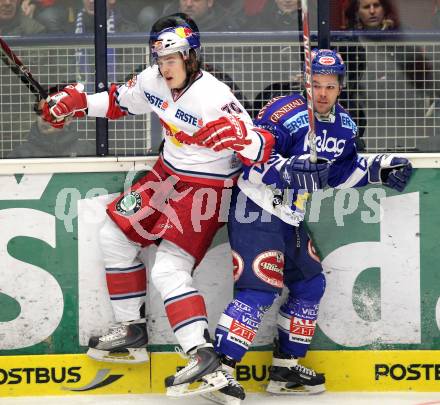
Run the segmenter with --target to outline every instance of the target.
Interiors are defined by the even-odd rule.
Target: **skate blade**
[[[286,395],[312,395],[321,393],[325,391],[325,385],[323,384],[312,386],[299,385],[292,387],[287,387],[287,382],[270,381],[266,389],[266,391],[273,394]]]
[[[149,356],[146,348],[129,348],[125,350],[127,351],[115,352],[105,351],[92,348],[88,348],[87,355],[95,360],[99,361],[119,363],[128,363],[133,364],[147,362],[149,361]]]
[[[201,395],[202,397],[215,403],[226,405],[240,405],[241,401],[239,398],[235,398],[231,396],[227,395],[224,394],[218,391],[214,391],[210,392],[207,392]]]
[[[224,387],[228,384],[228,381],[220,369],[216,371],[202,377],[201,381],[190,384],[189,383],[181,384],[173,386],[167,388],[166,394],[168,397],[175,398],[195,396],[213,391],[216,391]]]

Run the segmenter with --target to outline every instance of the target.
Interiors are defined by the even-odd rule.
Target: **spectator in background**
[[[214,0],[179,0],[170,3],[163,9],[163,14],[170,14],[174,12],[180,12],[185,13],[191,17],[198,25],[201,33],[206,32],[222,32],[237,31],[240,26],[240,16],[234,15],[227,8],[223,6],[221,1],[217,2]]]
[[[349,4],[346,11],[346,16],[348,24],[348,29],[355,30],[396,30],[400,28],[400,25],[397,13],[391,0],[352,0]]]
[[[253,15],[248,17],[242,29],[252,31],[302,31],[301,0],[268,0],[263,9],[259,14]],[[317,23],[316,2],[314,5],[310,4],[309,17],[311,29],[316,31]]]
[[[221,5],[229,15],[232,15],[237,17],[238,19],[244,12],[244,0],[220,0],[219,5]]]
[[[38,116],[30,129],[27,139],[7,155],[8,158],[29,158],[62,157],[95,156],[96,152],[96,146],[95,141],[85,140],[80,140],[78,133],[69,122],[62,128],[54,128],[48,123],[41,118],[41,109],[45,101],[41,100],[36,102],[34,109]],[[56,86],[49,89],[49,94],[58,91],[65,86]]]
[[[363,96],[361,91],[363,73],[366,67],[366,60],[365,49],[362,47],[340,47],[339,50],[348,68],[348,87],[342,92],[341,99],[341,103],[345,106],[352,116],[358,126],[359,134],[359,138],[363,137],[367,125],[364,105],[365,93]],[[347,29],[352,30],[396,30],[400,28],[398,15],[391,0],[351,0],[345,12],[347,23]],[[362,150],[365,146],[362,142],[357,145]]]
[[[95,68],[94,67],[94,48],[79,48],[76,52],[76,62],[77,72],[76,76],[77,82],[82,82],[85,86],[87,91],[93,91],[94,87]],[[125,19],[122,12],[123,3],[118,3],[117,0],[107,0],[107,32],[110,34],[118,32],[137,32],[139,27],[133,22]],[[78,35],[94,32],[94,0],[82,0],[83,7],[77,14],[75,21],[74,33]],[[108,80],[111,82],[116,82],[116,50],[108,47],[107,56]]]
[[[63,0],[23,0],[21,7],[25,15],[30,17],[41,23],[46,29],[48,33],[63,33],[69,31],[68,20],[69,12],[67,6],[63,4]]]
[[[164,7],[164,1],[160,0],[143,0],[141,1],[135,1],[133,6],[137,9],[134,10],[136,17],[137,15],[136,22],[141,32],[149,31],[154,22],[162,15],[162,11]],[[125,10],[125,4],[124,7]]]
[[[360,139],[364,135],[367,123],[365,109],[366,95],[361,87],[365,85],[362,81],[366,67],[366,59],[365,48],[361,47],[351,47],[340,47],[339,50],[344,59],[348,69],[348,87],[342,92],[341,99],[341,103],[345,106],[352,116],[358,127]],[[345,12],[347,23],[347,29],[352,30],[397,30],[400,26],[398,15],[393,5],[390,0],[351,0]],[[364,141],[359,145],[361,150],[365,148]]]
[[[134,32],[138,31],[138,27],[133,21],[127,20],[122,11],[123,6],[124,8],[124,2],[120,3],[116,0],[107,0],[107,12],[108,16],[107,21],[107,29],[108,33],[123,32]],[[75,25],[75,34],[94,33],[94,0],[82,0],[83,8],[76,14]]]
[[[432,19],[432,28],[434,28],[436,30],[440,29],[440,0],[434,0],[434,5]]]
[[[262,10],[257,14],[248,15],[246,22],[242,29],[248,31],[297,31],[302,34],[302,13],[300,0],[267,0]],[[291,73],[288,80],[280,81],[281,77],[276,81],[269,84],[260,92],[256,96],[253,105],[253,117],[257,114],[263,106],[269,102],[272,98],[287,95],[299,90],[301,83],[302,77],[301,73],[304,59],[304,53],[302,45],[302,38],[297,37],[298,42],[293,41],[290,51],[281,51],[279,63],[280,71],[290,71]],[[309,2],[309,21],[312,30],[316,30],[317,24],[317,13],[316,2]],[[272,81],[272,73],[269,73],[270,78],[263,80],[265,82]],[[249,13],[249,5],[248,5],[247,13]]]
[[[0,35],[14,35],[25,36],[44,33],[46,30],[44,26],[30,17],[25,15],[20,7],[20,0],[0,0]]]
[[[11,146],[2,148],[2,157],[5,150],[10,150],[21,134],[25,134],[29,128],[29,123],[21,119],[24,111],[28,112],[33,103],[33,97],[30,92],[26,89],[20,79],[23,77],[15,65],[11,64],[7,57],[0,53],[2,61],[0,61],[0,140],[4,146],[6,140]],[[22,13],[20,0],[0,0],[0,36],[34,36],[45,32],[45,28],[40,23]],[[34,55],[28,55],[25,62],[29,66],[30,61],[35,62],[40,54],[39,52],[30,52]],[[34,64],[32,70],[35,75],[41,79],[38,74],[40,70],[38,64]],[[11,77],[11,70],[14,72]],[[19,51],[18,56],[21,57]]]
[[[349,86],[341,96],[341,102],[349,111],[358,125],[360,135],[365,131],[368,148],[368,136],[374,143],[374,148],[390,150],[403,149],[408,150],[416,150],[415,139],[431,134],[422,131],[429,127],[434,127],[433,118],[428,116],[429,107],[437,97],[434,91],[435,80],[431,62],[427,60],[425,52],[418,46],[397,41],[393,44],[383,44],[379,41],[390,37],[372,35],[372,31],[403,31],[395,5],[391,0],[350,0],[345,13],[349,30],[365,31],[366,35],[359,34],[356,38],[359,43],[338,48],[346,62],[348,73]],[[405,100],[404,109],[402,101]],[[387,132],[385,136],[384,126]]]
[[[244,12],[246,16],[250,16],[255,15],[260,13],[266,4],[268,0],[244,0],[244,4],[243,6]]]

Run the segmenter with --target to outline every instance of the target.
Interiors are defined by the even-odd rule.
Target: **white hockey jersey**
[[[89,116],[115,118],[130,114],[134,115],[153,112],[158,115],[164,127],[165,140],[161,160],[166,172],[178,174],[181,179],[206,184],[221,185],[227,179],[236,179],[241,171],[241,162],[233,151],[225,150],[218,152],[195,145],[186,145],[179,142],[173,135],[182,130],[191,135],[207,123],[217,119],[226,114],[235,114],[245,122],[252,143],[240,152],[241,156],[254,162],[265,160],[269,157],[270,152],[267,140],[267,134],[254,126],[250,117],[228,87],[206,71],[201,71],[197,77],[187,88],[175,95],[168,87],[156,64],[145,70],[125,84],[118,87],[113,87],[110,91],[87,96]]]

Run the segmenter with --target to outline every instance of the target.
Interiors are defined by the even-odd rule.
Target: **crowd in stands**
[[[201,31],[209,32],[238,31],[293,31],[301,29],[301,19],[300,0],[107,0],[108,10],[114,14],[115,32],[148,32],[151,25],[159,16],[179,11],[185,12],[197,21]],[[0,34],[5,35],[30,35],[42,33],[66,33],[78,31],[77,21],[83,15],[93,15],[94,0],[0,0]],[[368,19],[368,10],[357,12],[359,1],[341,0],[332,0],[332,29],[399,29],[397,13],[393,13],[393,18],[385,18],[382,27],[376,27],[374,19],[364,24],[361,20],[362,12]],[[434,6],[431,11],[432,15],[426,17],[426,30],[439,28],[439,0],[434,0]],[[395,7],[390,0],[377,0],[374,2],[386,8],[386,14]],[[316,1],[311,3],[311,21],[315,22]],[[84,18],[84,26],[89,27],[94,21]],[[333,17],[342,15],[340,10],[345,10],[338,22]]]
[[[438,74],[423,47],[409,43],[404,44],[390,40],[382,45],[380,33],[384,31],[404,32],[408,28],[401,23],[396,3],[392,0],[347,0],[345,11],[345,28],[357,32],[356,39],[351,46],[340,46],[339,49],[347,66],[347,83],[341,98],[345,100],[345,105],[357,123],[361,138],[369,126],[369,137],[380,138],[380,129],[384,122],[393,123],[393,127],[387,133],[388,139],[384,139],[378,148],[391,150],[405,148],[408,138],[421,137],[421,131],[416,127],[423,122],[432,129],[424,133],[425,139],[418,142],[414,150],[429,151],[433,138],[438,144],[437,137],[433,137],[433,130],[437,123],[432,113],[438,97]],[[437,116],[439,108],[435,108]]]
[[[301,0],[107,0],[107,29],[108,33],[149,32],[151,25],[159,16],[179,12],[188,13],[197,23],[202,32],[223,32],[246,31],[302,31]],[[436,82],[432,61],[427,60],[422,49],[416,46],[410,49],[383,47],[388,63],[394,63],[397,69],[385,64],[383,77],[368,77],[368,48],[362,44],[362,33],[352,46],[338,46],[347,66],[347,85],[341,96],[342,102],[357,122],[361,138],[367,127],[367,117],[372,122],[365,111],[374,107],[368,105],[368,96],[374,95],[376,109],[380,109],[380,95],[377,90],[365,87],[366,82],[405,80],[410,86],[415,100],[417,91],[425,91],[427,108],[437,105]],[[83,34],[94,32],[94,0],[0,0],[0,35],[29,36],[40,34]],[[340,17],[336,24],[332,18],[332,29],[363,32],[399,30],[410,28],[401,23],[395,0],[330,0],[332,6],[338,5],[338,10],[331,9],[332,16],[338,13]],[[287,94],[300,88],[299,80],[269,83],[255,97],[253,103],[248,101],[229,73],[218,66],[211,66],[207,60],[206,69],[214,71],[233,88],[246,108],[254,113],[272,97]],[[79,48],[76,52],[76,80],[86,82],[93,87],[93,53]],[[434,0],[434,11],[427,18],[426,30],[439,28],[440,0]],[[114,70],[117,65],[116,54],[110,47],[108,53],[109,81],[117,81]],[[317,15],[316,2],[310,2],[311,30],[316,30]],[[386,105],[388,113],[394,108]],[[358,147],[364,148],[361,140]]]

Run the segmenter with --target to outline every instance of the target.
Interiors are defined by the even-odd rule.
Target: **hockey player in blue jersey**
[[[243,357],[254,339],[263,316],[285,286],[290,294],[281,306],[277,318],[278,335],[274,345],[273,359],[267,391],[280,394],[305,394],[325,391],[325,376],[299,364],[297,360],[305,356],[314,334],[320,301],[325,291],[325,279],[321,263],[303,223],[306,201],[311,193],[327,186],[339,188],[357,187],[369,184],[382,184],[402,192],[410,177],[412,168],[407,158],[381,154],[366,159],[357,154],[355,143],[357,128],[350,116],[337,101],[344,82],[345,66],[339,54],[331,50],[315,49],[312,53],[312,79],[318,159],[317,163],[310,163],[310,149],[308,137],[309,126],[306,100],[302,95],[296,94],[272,99],[259,113],[255,122],[259,126],[273,133],[277,141],[269,162],[246,166],[233,193],[229,217],[228,230],[234,263],[235,297],[223,312],[215,332],[215,347],[226,369],[230,372]],[[235,380],[219,391],[203,395],[218,403],[238,404],[245,395],[242,386]],[[195,142],[202,146],[211,146],[224,140],[217,140],[212,130],[205,138],[202,134]]]

